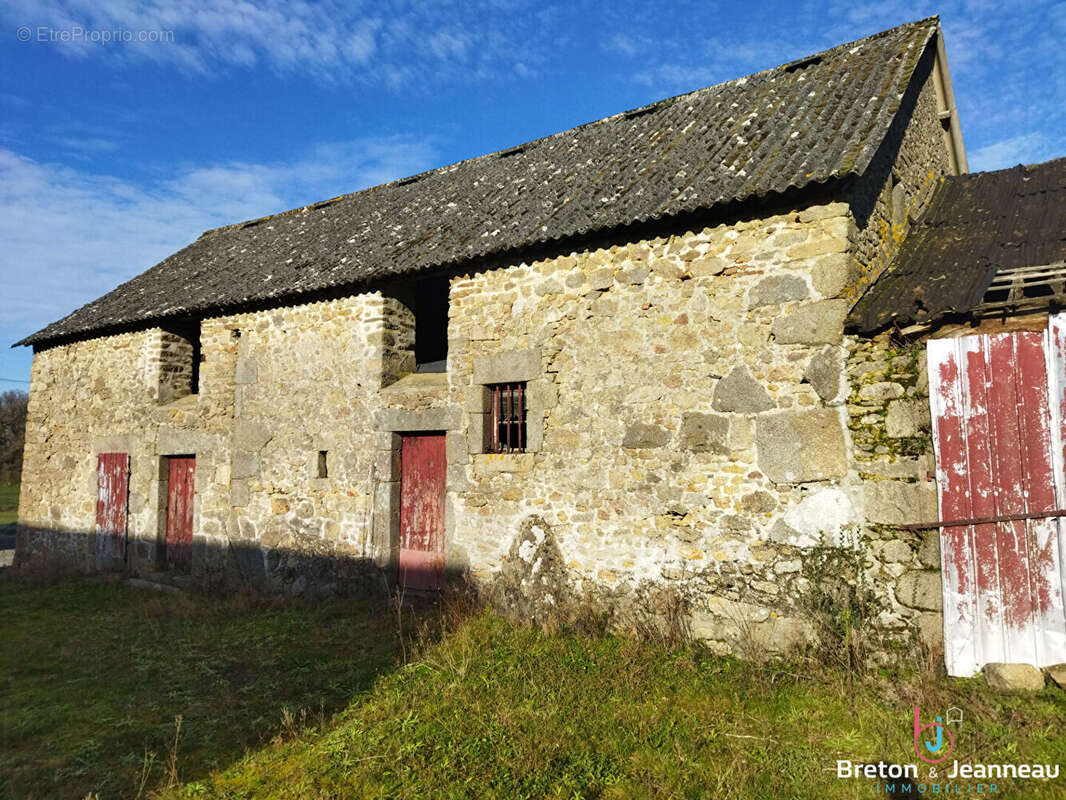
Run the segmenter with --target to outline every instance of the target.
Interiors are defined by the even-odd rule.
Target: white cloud
[[[50,138],[60,149],[78,155],[91,155],[114,152],[120,147],[117,141],[104,137],[57,135]]]
[[[683,48],[659,48],[653,52],[668,56],[663,61],[641,59],[641,67],[631,76],[634,83],[650,87],[656,97],[664,97],[687,92],[728,81],[770,68],[808,54],[811,48],[805,48],[783,39],[767,36],[748,38],[732,36],[716,41],[709,41],[694,55]]]
[[[672,64],[668,63],[653,66],[637,73],[632,77],[635,83],[654,88],[656,94],[668,96],[715,84],[727,80],[712,68],[694,65]]]
[[[265,215],[358,189],[426,169],[437,161],[434,147],[423,138],[396,137],[321,144],[291,163],[235,163],[179,168],[175,177],[148,186],[60,165],[37,162],[10,150],[0,149],[0,241],[4,241],[3,264],[7,287],[5,301],[0,307],[0,336],[13,342],[104,293],[194,240],[205,229]]]
[[[148,62],[172,65],[199,74],[214,74],[228,68],[268,68],[280,74],[303,74],[327,84],[362,81],[396,87],[418,80],[479,79],[501,73],[517,58],[527,65],[542,58],[552,34],[515,21],[518,15],[536,8],[532,0],[525,0],[520,9],[475,3],[379,2],[284,0],[152,0],[136,3],[124,0],[8,0],[0,6],[0,17],[10,29],[28,25],[33,36],[25,46],[52,48],[68,58],[107,58],[129,63]],[[129,31],[133,41],[95,42],[82,35],[73,41],[38,41],[38,30],[69,32],[77,26],[84,31]],[[138,41],[140,32],[172,32],[172,37],[159,41]]]
[[[614,51],[631,58],[645,55],[654,51],[658,45],[652,38],[643,35],[627,32],[626,33],[618,32],[608,37],[602,46],[605,51],[610,52]]]
[[[466,61],[473,37],[461,30],[453,30],[451,31],[441,31],[431,36],[428,41],[429,50],[438,58],[442,60],[454,59],[458,61]]]
[[[968,153],[969,169],[974,172],[1001,169],[1022,164],[1037,163],[1062,154],[1053,153],[1044,134],[1039,131],[1015,136],[986,145]]]

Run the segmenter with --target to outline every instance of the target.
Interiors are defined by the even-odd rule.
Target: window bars
[[[493,385],[489,387],[491,392],[491,434],[490,453],[525,453],[526,441],[526,382]]]

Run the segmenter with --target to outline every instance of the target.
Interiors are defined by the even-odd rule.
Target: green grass
[[[618,638],[542,634],[482,613],[423,654],[420,660],[379,681],[371,697],[340,714],[326,734],[318,732],[264,749],[227,770],[174,793],[185,798],[595,797],[848,798],[876,796],[873,781],[841,781],[833,771],[837,759],[915,761],[911,744],[912,705],[918,702],[925,714],[957,704],[968,718],[958,736],[958,757],[975,760],[1066,762],[1066,740],[1060,733],[1066,718],[1066,696],[1049,688],[1035,698],[989,696],[981,681],[878,680],[851,686],[844,675],[830,671],[804,672],[783,666],[762,668],[688,647],[668,649]],[[1062,798],[1065,783],[1028,785],[1015,797]]]
[[[177,775],[184,780],[197,779],[266,744],[282,730],[286,708],[299,721],[301,708],[308,714],[306,725],[315,723],[370,691],[376,676],[395,667],[399,651],[395,626],[389,627],[383,609],[372,603],[347,600],[282,605],[246,598],[222,600],[140,590],[121,583],[77,580],[42,587],[10,576],[0,579],[0,798],[84,797],[91,790],[102,798],[136,797],[145,763],[151,764],[144,782],[149,790],[164,783],[178,715],[182,718],[177,750]]]
[[[912,706],[920,704],[925,722],[953,704],[965,710],[954,757],[972,762],[1066,763],[1066,695],[1051,687],[1034,696],[993,695],[980,680],[946,680],[928,669],[902,676],[874,675],[860,681],[808,662],[763,667],[709,654],[691,645],[668,647],[617,637],[538,632],[485,612],[446,624],[444,636],[426,634],[409,662],[399,665],[394,621],[384,609],[350,603],[266,607],[184,598],[185,613],[167,614],[168,598],[140,593],[118,584],[78,582],[42,589],[0,580],[7,623],[0,702],[4,740],[0,777],[11,797],[81,796],[92,788],[102,797],[135,796],[134,784],[145,745],[165,759],[176,713],[184,715],[176,769],[184,784],[159,790],[168,798],[294,798],[581,797],[848,798],[877,797],[874,782],[836,779],[836,759],[912,762]],[[1062,798],[1066,777],[1054,782],[997,782],[1001,796]],[[327,714],[279,726],[282,707],[316,709],[324,701]],[[150,787],[166,780],[161,766]]]
[[[17,520],[17,513],[19,493],[19,485],[0,485],[0,526],[13,525]],[[0,533],[5,532],[0,529]]]

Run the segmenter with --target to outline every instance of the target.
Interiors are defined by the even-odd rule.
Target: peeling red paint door
[[[1049,345],[1052,333],[1021,331],[932,341],[928,344],[930,393],[941,519],[951,520],[1034,513],[1062,508],[1062,413],[1053,413],[1053,405],[1062,408],[1063,399],[1053,402],[1054,374],[1062,372],[1062,360]],[[972,676],[987,662],[1016,662],[1045,666],[1066,660],[1066,617],[1063,610],[1060,520],[1053,518],[991,523],[943,529],[941,540],[946,664],[950,675]]]
[[[409,589],[434,590],[441,588],[444,574],[444,519],[446,472],[445,435],[406,435],[402,437],[401,454],[401,499],[399,567],[401,585]]]
[[[193,529],[195,457],[190,456],[168,457],[169,466],[166,541],[166,558],[168,565],[187,570],[191,567],[191,549]]]
[[[97,566],[106,567],[125,559],[126,551],[129,484],[129,456],[125,453],[102,453],[98,455],[97,476],[98,492],[96,510],[96,544]]]

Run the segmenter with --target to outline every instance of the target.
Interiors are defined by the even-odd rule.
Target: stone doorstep
[[[438,373],[412,373],[405,375],[386,387],[380,390],[383,395],[387,395],[411,393],[448,391],[449,385],[449,378],[446,372]]]
[[[1007,692],[1037,692],[1043,689],[1045,684],[1045,678],[1041,670],[1031,664],[1021,663],[1010,663],[988,662],[982,669],[987,684],[992,690]]]

